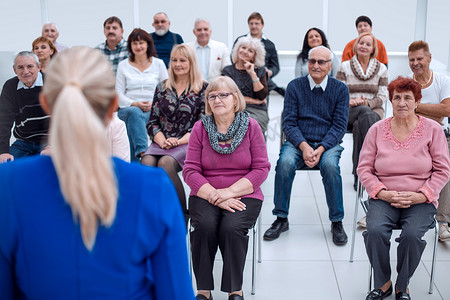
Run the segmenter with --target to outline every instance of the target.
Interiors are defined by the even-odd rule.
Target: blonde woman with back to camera
[[[40,100],[43,107],[52,116],[49,141],[52,146],[51,156],[36,156],[0,165],[0,241],[0,289],[3,300],[22,298],[33,299],[194,299],[187,263],[184,222],[175,191],[165,172],[159,169],[130,164],[110,156],[109,142],[105,134],[105,128],[111,119],[118,100],[114,87],[115,79],[109,63],[99,51],[86,47],[74,47],[63,52],[52,60]]]

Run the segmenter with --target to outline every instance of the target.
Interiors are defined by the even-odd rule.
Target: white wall
[[[188,1],[176,0],[154,1],[138,0],[140,27],[148,31],[153,31],[152,18],[156,12],[165,11],[171,20],[171,30],[181,34],[185,41],[193,40],[192,28],[195,18],[200,17],[210,19],[213,31],[212,38],[227,43],[229,35],[228,28],[228,2],[232,1],[233,9],[233,29],[230,35],[233,39],[248,32],[247,17],[252,11],[259,11],[265,19],[264,34],[275,42],[278,50],[299,50],[306,30],[311,27],[323,28],[323,3],[328,3],[327,35],[332,49],[341,52],[346,43],[357,35],[354,23],[357,16],[364,14],[370,16],[373,22],[373,32],[385,45],[389,52],[405,52],[408,46],[414,39],[416,8],[416,1],[410,0],[329,0],[325,1],[293,0],[202,0]],[[104,41],[103,22],[107,17],[115,15],[122,19],[126,38],[135,24],[133,0],[23,0],[14,2],[5,0],[0,0],[0,25],[3,41],[0,45],[0,51],[16,52],[22,50],[30,49],[32,41],[40,35],[42,26],[41,2],[47,2],[49,20],[58,24],[60,32],[59,41],[68,45],[83,45],[94,46]],[[430,44],[433,58],[447,64],[449,55],[450,29],[450,0],[429,0],[426,39]],[[5,64],[4,60],[0,60],[0,73],[10,70],[11,64]]]

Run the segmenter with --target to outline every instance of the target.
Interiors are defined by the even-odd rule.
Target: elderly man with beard
[[[96,48],[102,51],[106,56],[111,63],[114,73],[116,73],[119,62],[129,57],[128,56],[127,43],[122,37],[124,32],[121,20],[117,16],[113,16],[106,19],[103,25],[104,27],[104,33],[107,40],[103,43],[99,44]]]
[[[163,60],[167,68],[169,67],[170,58],[170,54],[172,49],[175,45],[184,43],[182,38],[178,33],[173,33],[169,30],[170,26],[170,22],[168,17],[166,13],[162,12],[159,12],[154,15],[152,25],[155,29],[155,32],[151,33],[157,53],[159,58]]]

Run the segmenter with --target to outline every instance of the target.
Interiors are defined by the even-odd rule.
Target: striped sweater
[[[346,84],[349,88],[350,98],[357,98],[362,96],[367,99],[369,107],[383,119],[384,117],[384,104],[387,99],[387,95],[388,75],[386,66],[375,59],[371,59],[366,73],[365,74],[356,56],[353,56],[350,60],[342,63],[335,78]]]

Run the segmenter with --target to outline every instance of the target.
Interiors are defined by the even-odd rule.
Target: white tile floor
[[[262,263],[257,264],[256,287],[256,294],[251,296],[251,243],[249,247],[249,254],[244,273],[245,278],[243,287],[245,299],[272,300],[279,299],[296,300],[300,299],[311,300],[338,300],[364,300],[367,292],[369,266],[360,229],[356,232],[355,258],[353,263],[349,263],[352,221],[354,212],[355,197],[351,167],[352,135],[346,134],[343,142],[344,150],[341,160],[341,169],[343,180],[344,203],[345,213],[344,225],[349,238],[349,244],[339,247],[334,245],[331,238],[330,225],[324,191],[319,171],[297,172],[293,188],[289,218],[290,229],[276,240],[262,243]],[[434,235],[430,230],[425,237],[428,243],[422,258],[422,262],[411,280],[410,289],[412,299],[420,300],[437,299],[450,299],[450,243],[439,243],[438,247],[434,294],[428,294],[429,274],[431,268],[432,242]],[[272,215],[275,167],[279,152],[279,137],[280,115],[283,105],[283,98],[271,93],[269,113],[271,119],[267,142],[269,157],[272,166],[268,178],[262,187],[265,195],[265,199],[262,210],[262,234],[275,219]],[[218,253],[214,271],[216,289],[213,294],[215,300],[228,300],[226,293],[220,292],[220,281],[222,262]],[[391,258],[395,259],[396,242],[392,241]],[[391,260],[391,266],[395,283],[395,260]],[[393,294],[385,299],[396,299]],[[360,208],[359,216],[363,214]]]

